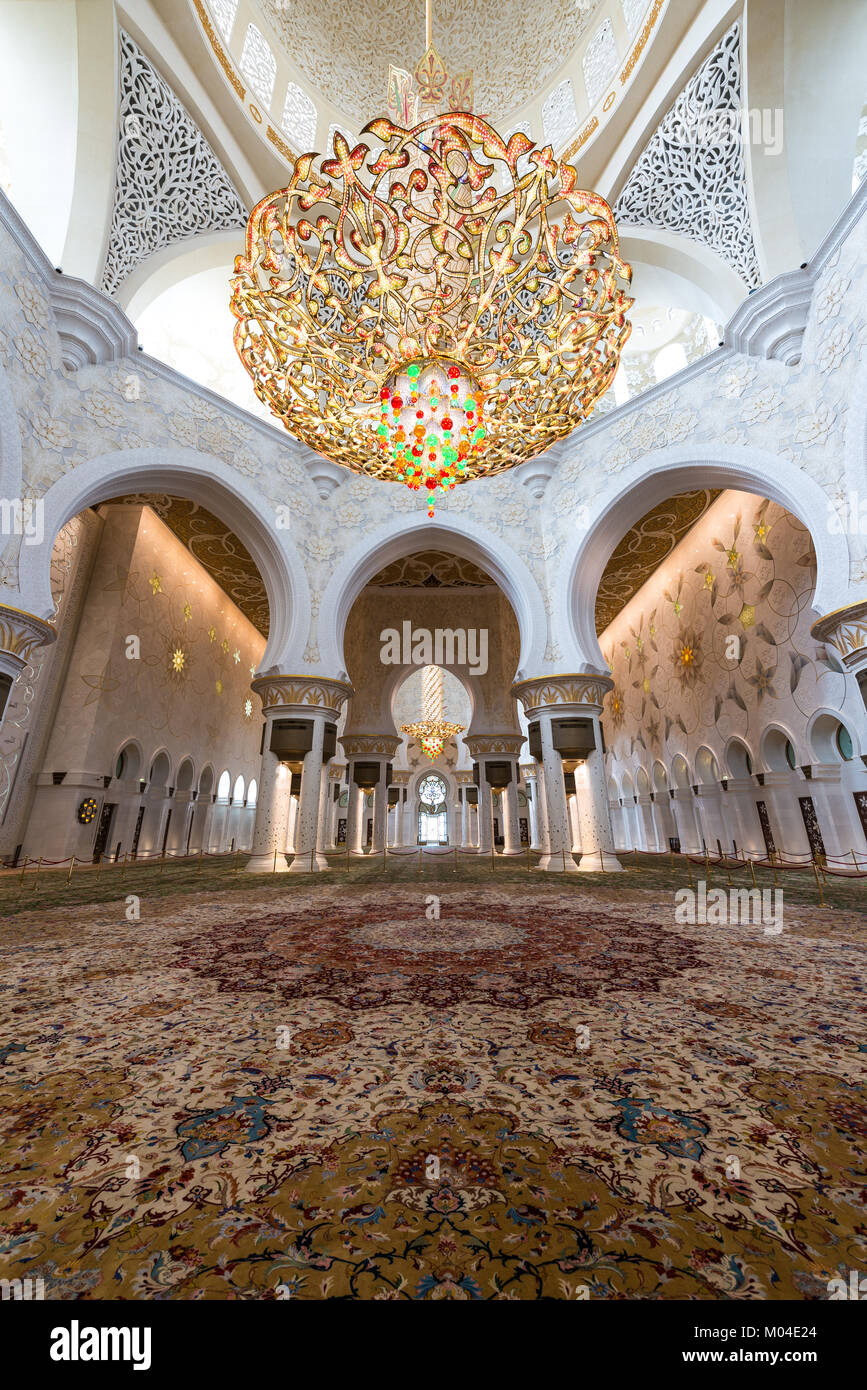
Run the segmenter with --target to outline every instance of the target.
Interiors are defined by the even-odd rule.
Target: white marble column
[[[347,819],[346,842],[350,857],[357,855],[361,849],[362,822],[364,809],[364,791],[353,782],[353,767],[350,763],[349,772],[349,787],[347,813]]]
[[[460,841],[461,847],[468,847],[469,824],[468,811],[468,805],[466,797],[466,786],[460,787],[461,807],[461,837]]]
[[[290,872],[310,872],[325,871],[329,867],[326,860],[318,851],[318,844],[323,768],[322,764],[325,721],[322,715],[313,715],[313,744],[303,758],[301,788],[295,842],[295,854],[290,868]]]
[[[386,834],[388,803],[388,791],[386,779],[386,762],[383,758],[380,762],[380,778],[374,788],[373,827],[371,853],[381,856],[386,843]]]
[[[518,813],[517,766],[512,764],[512,779],[501,794],[501,809],[503,821],[504,844],[503,855],[518,855],[522,853]]]
[[[579,830],[582,852],[579,870],[586,872],[602,871],[609,872],[621,871],[622,867],[614,851],[614,843],[610,817],[607,783],[605,775],[600,723],[601,717],[601,706],[584,705],[582,714],[592,716],[595,747],[576,771],[576,790]]]
[[[484,770],[484,761],[480,760],[479,764],[478,813],[478,854],[490,856],[493,845],[493,808],[491,790],[486,778]]]
[[[285,852],[288,835],[292,777],[290,769],[269,750],[271,719],[266,719],[264,751],[262,755],[260,775],[258,781],[258,795],[250,858],[245,866],[245,872],[284,872],[288,870]],[[213,817],[210,825],[213,833]]]

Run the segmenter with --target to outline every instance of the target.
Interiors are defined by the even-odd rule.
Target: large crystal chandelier
[[[443,673],[439,667],[431,665],[424,668],[422,675],[422,698],[423,716],[422,720],[401,726],[401,732],[418,742],[424,754],[431,760],[436,759],[445,747],[446,740],[463,731],[465,726],[443,720]]]
[[[430,516],[438,491],[512,468],[550,447],[588,417],[614,377],[628,335],[631,269],[621,258],[613,215],[605,199],[579,188],[576,171],[518,131],[507,141],[472,108],[472,75],[449,76],[431,41],[428,8],[428,48],[413,74],[390,69],[387,116],[369,122],[355,148],[337,131],[330,157],[307,154],[298,159],[287,187],[263,199],[249,215],[244,256],[237,256],[231,290],[235,346],[259,396],[297,439],[357,472],[425,489]],[[447,109],[459,99],[468,109]]]

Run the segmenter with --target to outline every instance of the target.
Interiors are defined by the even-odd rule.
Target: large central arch
[[[617,475],[601,493],[598,509],[586,531],[579,534],[566,555],[558,578],[556,613],[565,614],[566,627],[590,667],[604,673],[607,669],[596,634],[595,615],[596,594],[607,562],[623,535],[647,512],[676,493],[704,488],[739,489],[770,498],[798,518],[810,532],[817,559],[817,578],[813,606],[820,616],[845,604],[849,583],[849,552],[846,537],[832,534],[826,524],[831,499],[812,477],[782,457],[754,448],[713,447],[705,452],[687,444],[665,448],[632,464]]]
[[[448,522],[431,522],[423,514],[383,525],[347,552],[336,568],[322,598],[319,621],[320,647],[323,663],[336,670],[345,670],[343,643],[346,622],[354,601],[376,573],[386,565],[422,549],[440,549],[475,563],[495,581],[509,601],[517,619],[520,636],[519,670],[534,673],[542,669],[547,629],[545,608],[539,588],[527,565],[511,547],[473,521],[463,517],[449,517]]]
[[[140,448],[99,455],[74,468],[51,487],[44,497],[44,545],[21,547],[19,567],[21,605],[40,617],[50,618],[54,611],[50,582],[50,562],[53,540],[64,525],[83,510],[127,493],[166,493],[198,502],[219,516],[247,548],[265,584],[270,610],[269,638],[261,664],[263,671],[278,663],[285,651],[302,648],[309,628],[310,600],[301,560],[285,531],[277,530],[273,511],[229,465],[210,455],[183,448]]]

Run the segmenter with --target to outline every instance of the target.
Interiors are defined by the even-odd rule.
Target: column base
[[[304,873],[328,871],[329,866],[325,857],[320,853],[315,853],[311,856],[310,852],[296,854],[289,868],[289,872],[296,873]]]
[[[603,851],[601,859],[599,851],[583,855],[577,867],[580,872],[616,872],[623,871],[623,867],[614,853]]]
[[[500,853],[504,856],[518,856],[526,854],[526,849],[522,847],[516,848],[504,848]]]
[[[241,871],[246,873],[269,874],[288,872],[289,867],[285,853],[278,852],[276,856],[276,868],[274,852],[268,854],[252,854]]]
[[[537,871],[558,872],[570,873],[579,871],[571,852],[567,852],[564,857],[562,851],[550,854],[543,854],[536,868]]]

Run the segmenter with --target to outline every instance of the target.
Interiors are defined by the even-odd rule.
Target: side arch
[[[607,672],[595,629],[595,600],[604,569],[619,540],[645,513],[675,493],[702,487],[745,490],[771,499],[796,516],[810,533],[817,559],[817,578],[812,608],[821,616],[845,605],[849,586],[849,548],[825,526],[830,497],[810,475],[781,457],[759,449],[718,446],[703,450],[687,444],[665,448],[646,456],[624,469],[601,493],[597,512],[586,531],[579,534],[564,559],[558,578],[556,612],[565,613],[567,630],[589,666],[598,672]]]
[[[309,627],[310,597],[304,569],[297,551],[285,532],[276,528],[273,509],[231,467],[218,458],[191,449],[143,448],[98,455],[73,469],[54,484],[45,495],[44,532],[47,545],[22,547],[19,566],[20,592],[18,605],[41,617],[50,618],[55,611],[50,588],[50,561],[52,542],[63,526],[79,512],[125,493],[155,492],[172,494],[201,503],[232,528],[255,561],[267,590],[270,615],[269,638],[260,669],[265,670],[278,663],[286,650],[303,649]]]

